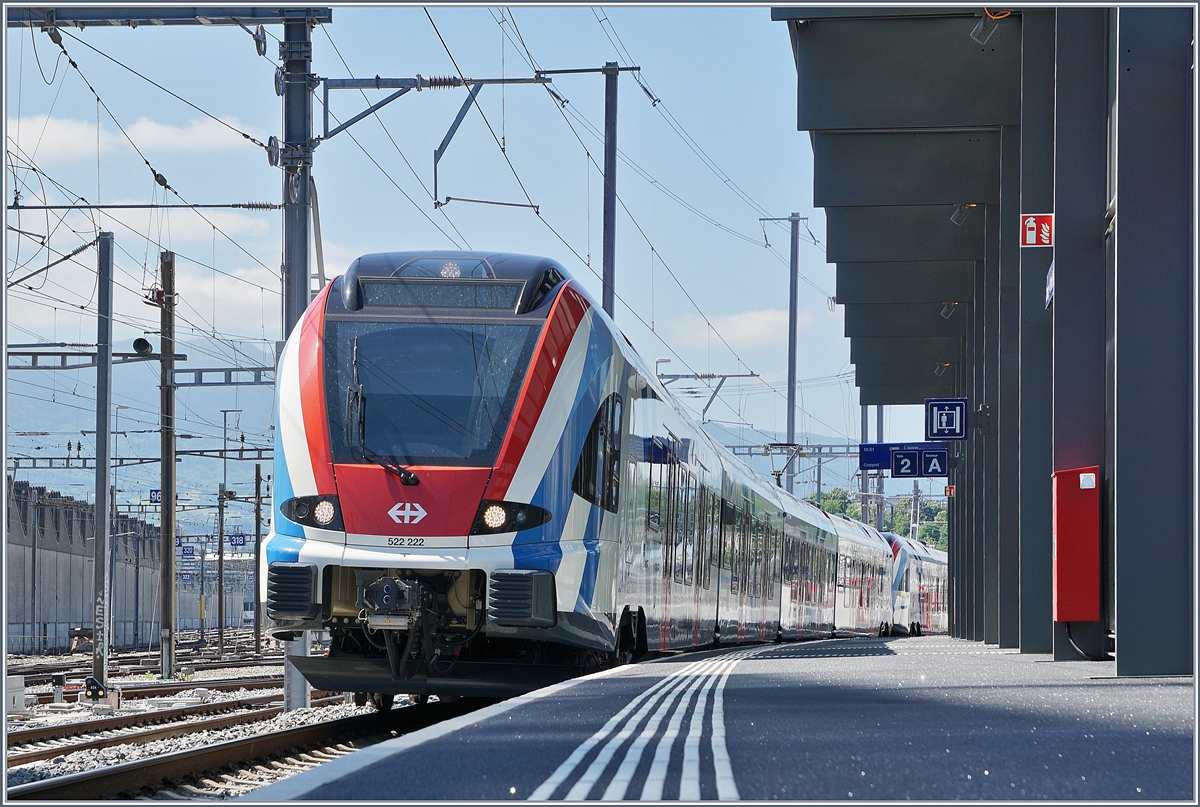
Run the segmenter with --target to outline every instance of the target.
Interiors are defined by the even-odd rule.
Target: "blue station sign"
[[[859,470],[890,470],[893,477],[901,477],[933,475],[921,472],[925,467],[922,458],[927,452],[940,452],[943,458],[948,457],[948,451],[945,443],[940,441],[906,443],[862,443],[859,447]],[[896,469],[895,458],[897,452],[901,452],[912,462],[912,468],[902,468],[899,474]],[[945,458],[939,467],[946,468]]]

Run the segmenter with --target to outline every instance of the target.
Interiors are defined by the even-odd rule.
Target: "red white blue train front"
[[[600,541],[616,541],[615,503],[599,500],[601,476],[619,472],[610,441],[620,438],[621,408],[604,405],[626,383],[630,369],[614,343],[612,323],[554,261],[523,256],[464,253],[392,253],[361,257],[313,301],[280,358],[272,532],[264,547],[265,600],[272,634],[283,639],[302,630],[329,629],[332,640],[328,657],[301,660],[298,665],[315,687],[374,692],[466,694],[520,691],[601,664],[617,644],[613,576],[600,562]]]

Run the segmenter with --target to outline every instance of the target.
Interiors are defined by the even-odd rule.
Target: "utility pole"
[[[869,482],[868,480],[869,476],[867,470],[861,470],[860,492],[861,502],[862,502],[860,516],[862,523],[868,523],[869,519]],[[868,429],[868,405],[861,405],[861,420],[860,443],[867,443],[869,440]]]
[[[226,617],[224,606],[225,583],[224,578],[224,556],[225,552],[224,523],[224,517],[226,502],[233,494],[228,489],[227,469],[228,455],[227,443],[228,437],[228,414],[233,413],[241,414],[241,409],[222,409],[223,421],[223,442],[222,446],[223,478],[219,488],[218,498],[218,651],[220,655],[224,656],[224,628]],[[307,285],[305,291],[307,296]]]
[[[615,243],[617,146],[616,141],[617,131],[618,63],[608,61],[603,69],[605,77],[604,182],[603,211],[603,310],[615,320],[614,284],[615,276]]]
[[[788,443],[795,443],[795,422],[797,374],[797,335],[799,264],[799,229],[801,221],[807,221],[807,217],[801,217],[798,212],[794,212],[787,218],[760,218],[760,222],[771,221],[790,221],[789,317],[788,344],[787,439]],[[787,476],[787,491],[794,492],[794,464],[790,461],[786,468]]]
[[[617,121],[618,77],[620,72],[641,71],[639,66],[620,67],[617,62],[606,62],[603,68],[589,68],[546,70],[537,70],[534,75],[539,79],[549,75],[603,72],[605,79],[604,180],[602,254],[602,307],[609,317],[615,319],[615,235],[616,213]]]
[[[253,573],[253,587],[255,651],[256,655],[261,655],[262,651],[261,616],[261,600],[258,595],[261,558],[262,534],[262,482],[261,463],[256,463],[255,468],[255,547]]]
[[[111,375],[112,371],[113,252],[114,240],[112,232],[100,232],[98,244],[98,310],[97,333],[96,439],[94,547],[93,675],[103,688],[107,686],[108,655],[110,638],[108,632],[108,547],[110,536],[109,466],[110,462],[110,414],[112,403]]]
[[[818,508],[821,508],[822,496],[822,467],[823,459],[821,449],[817,448],[816,480],[816,488],[815,503]]]
[[[790,252],[788,363],[787,428],[787,441],[795,443],[795,427],[797,354],[798,277],[799,235],[799,216],[795,211],[790,218],[791,227]],[[794,482],[794,460],[787,465],[787,489],[789,493],[793,492]]]
[[[205,563],[207,542],[201,544],[200,549],[200,583],[199,606],[199,645],[205,646],[205,626],[206,620],[205,603]]]
[[[171,357],[175,351],[175,253],[164,250],[160,255],[160,271],[162,283],[160,306],[160,352],[163,357],[160,361],[160,410],[161,414],[160,451],[161,460],[160,467],[160,654],[161,678],[169,680],[174,678],[175,664],[176,586],[174,540],[176,515],[175,410],[175,391],[171,380],[175,362]]]
[[[283,168],[284,234],[284,305],[282,337],[285,341],[301,319],[309,301],[309,198],[311,169],[313,158],[312,129],[312,92],[314,78],[311,74],[312,43],[311,31],[314,24],[300,9],[300,17],[284,21],[284,39],[279,44],[279,57],[283,65],[284,144],[279,162]],[[291,662],[284,659],[284,690],[285,712],[311,706],[311,693],[307,682]],[[308,631],[302,631],[287,645],[286,656],[308,656]]]
[[[876,512],[875,525],[877,530],[882,530],[883,526],[884,482],[883,470],[879,470],[876,475],[877,486],[876,491],[878,495],[878,508]],[[882,443],[884,440],[883,434],[884,428],[884,406],[877,403],[876,408],[877,419],[876,428],[876,442]]]
[[[283,339],[287,338],[306,310],[309,300],[309,209],[310,177],[313,158],[312,126],[314,77],[311,73],[312,47],[311,32],[317,21],[308,18],[308,9],[284,9],[284,38],[279,43],[279,59],[282,63],[284,136],[278,162],[283,169],[282,193],[283,205],[283,286]]]
[[[910,533],[913,540],[917,539],[919,535],[920,501],[920,489],[918,481],[914,478],[913,482],[912,515],[910,519]]]
[[[217,581],[218,589],[217,595],[218,603],[218,655],[224,657],[224,624],[225,620],[224,601],[224,514],[227,490],[223,481],[219,486],[218,499],[218,521],[217,525],[218,559]]]

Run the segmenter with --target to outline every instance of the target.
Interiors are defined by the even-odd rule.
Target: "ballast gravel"
[[[113,712],[115,717],[173,708],[172,701],[184,703],[199,701],[206,703],[228,701],[272,695],[276,695],[282,700],[282,689],[259,689],[215,690],[199,686],[157,699],[125,699],[120,709]],[[97,718],[89,701],[82,704],[75,703],[57,704],[38,704],[26,708],[26,714],[17,719],[10,715],[6,727],[9,732],[92,720]]]
[[[201,731],[193,734],[140,744],[127,744],[98,749],[89,749],[10,769],[7,773],[7,786],[11,787],[48,778],[76,773],[119,764],[135,760],[248,737],[259,734],[272,733],[302,726],[370,713],[375,710],[370,706],[337,705],[323,707],[302,709],[282,714],[265,721],[218,730]],[[397,708],[404,703],[405,698],[397,698]]]

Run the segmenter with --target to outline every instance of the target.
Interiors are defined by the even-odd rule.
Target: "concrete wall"
[[[7,653],[64,653],[70,648],[70,628],[90,627],[93,621],[94,514],[91,504],[10,478],[7,516],[5,593],[7,609]],[[111,570],[112,649],[123,650],[158,647],[160,582],[160,526],[124,516],[117,516]],[[226,627],[239,627],[252,621],[253,611],[243,611],[246,601],[252,600],[252,586],[244,583],[252,562],[226,557]],[[180,579],[176,591],[177,630],[197,630],[200,626],[200,584],[197,564],[191,582]],[[215,631],[217,623],[216,560],[210,557],[205,561],[206,627]]]

